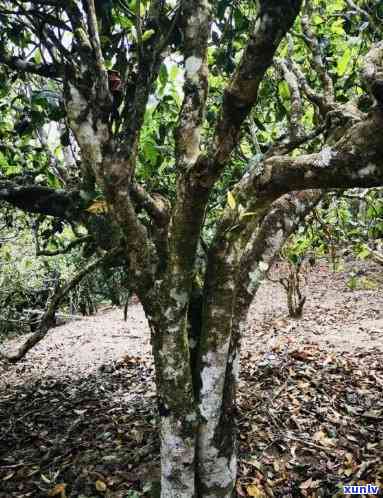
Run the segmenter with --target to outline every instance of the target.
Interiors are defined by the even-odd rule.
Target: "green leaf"
[[[158,154],[158,152],[155,144],[151,142],[147,142],[144,146],[144,155],[147,160],[153,165],[155,165],[157,160]]]
[[[154,29],[150,29],[146,31],[145,31],[142,36],[142,41],[145,42],[149,40],[155,33],[155,31]]]
[[[172,65],[170,69],[170,73],[169,76],[171,81],[175,81],[179,73],[179,69],[177,65]]]
[[[344,35],[345,33],[343,27],[344,19],[337,19],[331,26],[331,28],[330,28],[333,33],[339,35]]]
[[[285,100],[291,99],[290,98],[290,90],[288,85],[286,81],[280,81],[278,85],[278,92],[281,98]]]
[[[38,49],[35,51],[34,58],[34,62],[37,64],[41,64],[42,60],[42,58],[40,49]]]
[[[324,21],[324,19],[320,16],[316,14],[315,13],[312,17],[312,23],[316,25],[319,25],[323,23]]]
[[[47,172],[47,185],[53,188],[60,188],[61,186],[61,184],[59,180],[53,173],[49,172]]]
[[[346,72],[351,60],[351,56],[352,54],[350,48],[346,47],[342,56],[338,61],[337,64],[337,72],[338,76],[342,77]]]
[[[162,63],[159,72],[159,80],[161,84],[163,87],[166,86],[166,85],[168,81],[168,70],[166,64]]]

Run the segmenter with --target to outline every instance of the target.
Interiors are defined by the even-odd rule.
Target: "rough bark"
[[[236,392],[239,373],[240,339],[245,327],[247,312],[258,288],[287,237],[296,229],[299,224],[318,202],[322,192],[309,190],[303,193],[295,193],[286,195],[274,203],[266,217],[250,237],[244,235],[244,241],[237,237],[233,240],[219,238],[211,251],[206,279],[203,321],[202,328],[200,369],[201,383],[199,402],[201,420],[198,430],[198,475],[201,497],[232,497],[236,475],[236,433],[234,429]]]
[[[82,198],[80,191],[71,191],[59,190],[36,185],[20,185],[7,180],[0,180],[0,201],[5,201],[14,206],[27,212],[47,215],[70,220],[77,220],[84,216],[84,211],[86,204]]]
[[[205,0],[195,0],[183,4],[180,16],[183,27],[184,41],[183,53],[185,65],[184,99],[175,136],[176,140],[176,164],[179,175],[177,185],[177,199],[170,220],[168,245],[156,283],[161,291],[166,297],[162,299],[162,308],[153,340],[159,401],[161,440],[161,498],[193,497],[198,495],[196,490],[195,453],[198,420],[189,344],[189,331],[188,314],[189,300],[192,289],[194,260],[200,234],[201,221],[205,208],[204,202],[191,213],[190,206],[191,199],[186,195],[187,189],[186,181],[187,173],[194,165],[200,153],[200,137],[207,95],[207,45],[209,34],[211,10],[210,4]],[[185,212],[189,213],[188,221],[184,219]]]

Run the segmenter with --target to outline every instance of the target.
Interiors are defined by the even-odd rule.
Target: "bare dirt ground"
[[[298,343],[313,343],[328,351],[344,352],[383,351],[383,268],[376,265],[353,261],[346,262],[342,271],[332,272],[327,262],[323,261],[307,274],[305,287],[306,301],[302,319],[291,319],[287,318],[285,291],[280,284],[265,282],[254,300],[249,317],[249,331],[245,340],[244,349],[267,353],[275,347],[283,344],[286,348],[295,348]],[[356,289],[352,291],[349,287],[351,272],[356,273]],[[275,281],[282,270],[277,264],[271,277]]]
[[[242,373],[238,408],[240,452],[240,464],[237,491],[239,496],[304,497],[324,497],[341,496],[339,485],[353,483],[376,483],[383,488],[383,272],[380,266],[352,261],[346,264],[343,271],[332,273],[324,260],[312,270],[308,277],[306,287],[307,300],[302,319],[288,319],[284,291],[281,285],[265,281],[251,308],[242,356]],[[150,483],[158,477],[158,442],[155,429],[156,419],[154,383],[148,327],[140,304],[131,304],[126,323],[120,309],[107,309],[94,316],[55,328],[27,357],[15,365],[0,363],[0,498],[14,498],[55,496],[77,498],[121,498],[149,496]],[[348,288],[351,272],[357,273],[356,290]],[[19,339],[4,344],[5,349],[17,347]],[[283,270],[276,265],[272,277],[277,278]]]

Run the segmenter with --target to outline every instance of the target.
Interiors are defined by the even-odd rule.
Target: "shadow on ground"
[[[154,428],[156,424],[154,396],[144,390],[151,377],[151,369],[137,359],[127,357],[106,371],[101,370],[98,374],[79,379],[46,379],[29,384],[19,385],[12,389],[0,392],[0,498],[45,497],[54,495],[56,485],[65,484],[67,497],[90,497],[107,495],[116,498],[127,497],[129,491],[141,488],[143,482],[157,478],[158,442]]]

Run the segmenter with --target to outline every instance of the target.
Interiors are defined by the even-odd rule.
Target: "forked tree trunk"
[[[292,233],[303,218],[316,204],[321,196],[321,191],[309,191],[299,194],[289,194],[276,201],[257,229],[248,235],[246,243],[240,247],[229,240],[218,239],[210,251],[203,294],[190,293],[190,298],[176,292],[165,282],[159,282],[159,289],[152,295],[143,296],[144,305],[152,331],[152,342],[156,371],[161,442],[161,498],[230,498],[234,496],[237,473],[237,436],[235,428],[236,394],[239,376],[240,342],[244,332],[248,310],[258,288],[287,237]]]

